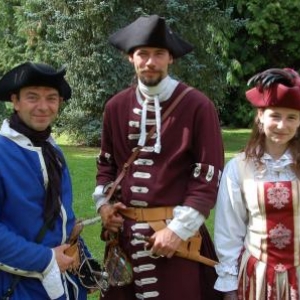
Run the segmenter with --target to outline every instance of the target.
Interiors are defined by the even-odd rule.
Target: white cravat
[[[140,129],[140,137],[138,143],[139,146],[143,146],[145,145],[147,133],[146,127],[148,104],[152,102],[154,103],[155,111],[156,133],[156,142],[154,146],[154,152],[160,153],[161,149],[161,111],[160,102],[163,102],[169,99],[177,86],[179,82],[167,75],[157,86],[147,86],[143,84],[139,79],[138,82],[138,86],[136,92],[137,100],[142,106],[142,111]],[[141,94],[146,98],[143,100],[140,94]]]

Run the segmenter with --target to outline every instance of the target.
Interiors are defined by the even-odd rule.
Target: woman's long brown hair
[[[253,160],[259,164],[262,164],[261,159],[265,151],[265,133],[260,128],[260,122],[258,116],[258,109],[253,125],[251,134],[249,139],[244,149],[246,160]],[[293,160],[292,169],[295,173],[298,179],[300,179],[300,129],[298,126],[297,132],[294,138],[292,138],[289,142],[288,148],[290,149],[292,156]]]

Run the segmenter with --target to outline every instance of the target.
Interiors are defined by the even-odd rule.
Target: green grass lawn
[[[97,215],[95,209],[94,203],[92,199],[92,194],[94,190],[95,186],[96,162],[96,158],[99,152],[99,148],[93,148],[67,145],[68,143],[64,137],[57,138],[57,140],[65,155],[72,179],[74,200],[74,208],[77,218],[83,218],[83,219],[95,217]],[[90,251],[94,257],[100,261],[102,261],[104,246],[99,237],[101,227],[99,222],[95,224],[85,227],[82,233],[82,235]],[[94,300],[99,299],[99,292],[96,292],[88,296],[88,300]]]
[[[95,187],[96,161],[96,158],[99,152],[99,148],[93,148],[77,146],[71,146],[64,137],[57,138],[57,140],[65,155],[70,171],[73,183],[74,205],[74,209],[78,218],[90,218],[96,216],[92,195]],[[225,150],[225,159],[227,161],[243,148],[248,138],[250,130],[246,129],[224,129],[222,132]],[[83,236],[93,256],[102,262],[104,244],[100,240],[99,236],[100,230],[100,223],[95,224],[87,227],[83,230]],[[208,229],[213,236],[214,210],[206,222]],[[92,300],[99,299],[99,293],[94,293],[87,299]]]

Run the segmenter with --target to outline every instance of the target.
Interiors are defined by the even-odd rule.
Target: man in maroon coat
[[[205,228],[204,223],[215,203],[219,181],[224,161],[223,147],[220,126],[215,107],[210,98],[194,88],[185,95],[166,119],[162,122],[164,113],[187,86],[187,85],[168,76],[168,67],[174,60],[192,51],[193,47],[182,39],[167,26],[164,19],[156,15],[147,17],[141,17],[129,25],[110,36],[109,40],[112,45],[126,53],[136,72],[137,84],[130,87],[113,96],[106,104],[103,122],[102,143],[97,165],[97,184],[93,197],[106,230],[111,233],[118,233],[119,243],[129,258],[133,269],[133,281],[130,285],[110,287],[104,294],[106,300],[123,300],[146,299],[174,300],[178,299],[193,300],[217,299],[204,293],[215,283],[205,281],[209,272],[214,272],[213,267],[208,267],[201,263],[178,256],[180,245],[195,235],[200,230],[202,237],[201,253],[208,255],[215,253],[210,238]],[[114,203],[107,200],[105,191],[108,184],[116,180],[125,163],[138,146],[140,152],[128,168],[126,174],[120,183],[120,200]],[[158,227],[147,217],[152,213],[165,215],[160,222]],[[147,243],[137,237],[137,233],[150,238]],[[147,134],[155,126],[154,134],[147,140]],[[129,209],[133,216],[125,213]],[[134,217],[137,212],[141,212],[138,217]]]

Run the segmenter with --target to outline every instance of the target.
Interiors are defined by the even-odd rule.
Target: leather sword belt
[[[174,207],[166,206],[167,207],[147,208],[140,208],[130,207],[120,211],[121,214],[126,217],[130,219],[136,220],[138,222],[146,222],[159,221],[173,218],[173,211]]]
[[[123,216],[138,222],[147,222],[154,231],[160,230],[166,227],[167,225],[165,221],[167,219],[173,219],[173,211],[174,207],[166,206],[167,207],[147,208],[140,208],[130,207],[119,211]],[[200,254],[200,250],[202,241],[202,237],[198,231],[194,236],[190,238],[186,241],[182,241],[179,247],[175,253],[175,255],[184,258],[195,261],[200,262],[213,267],[218,263],[210,258],[205,257]]]

